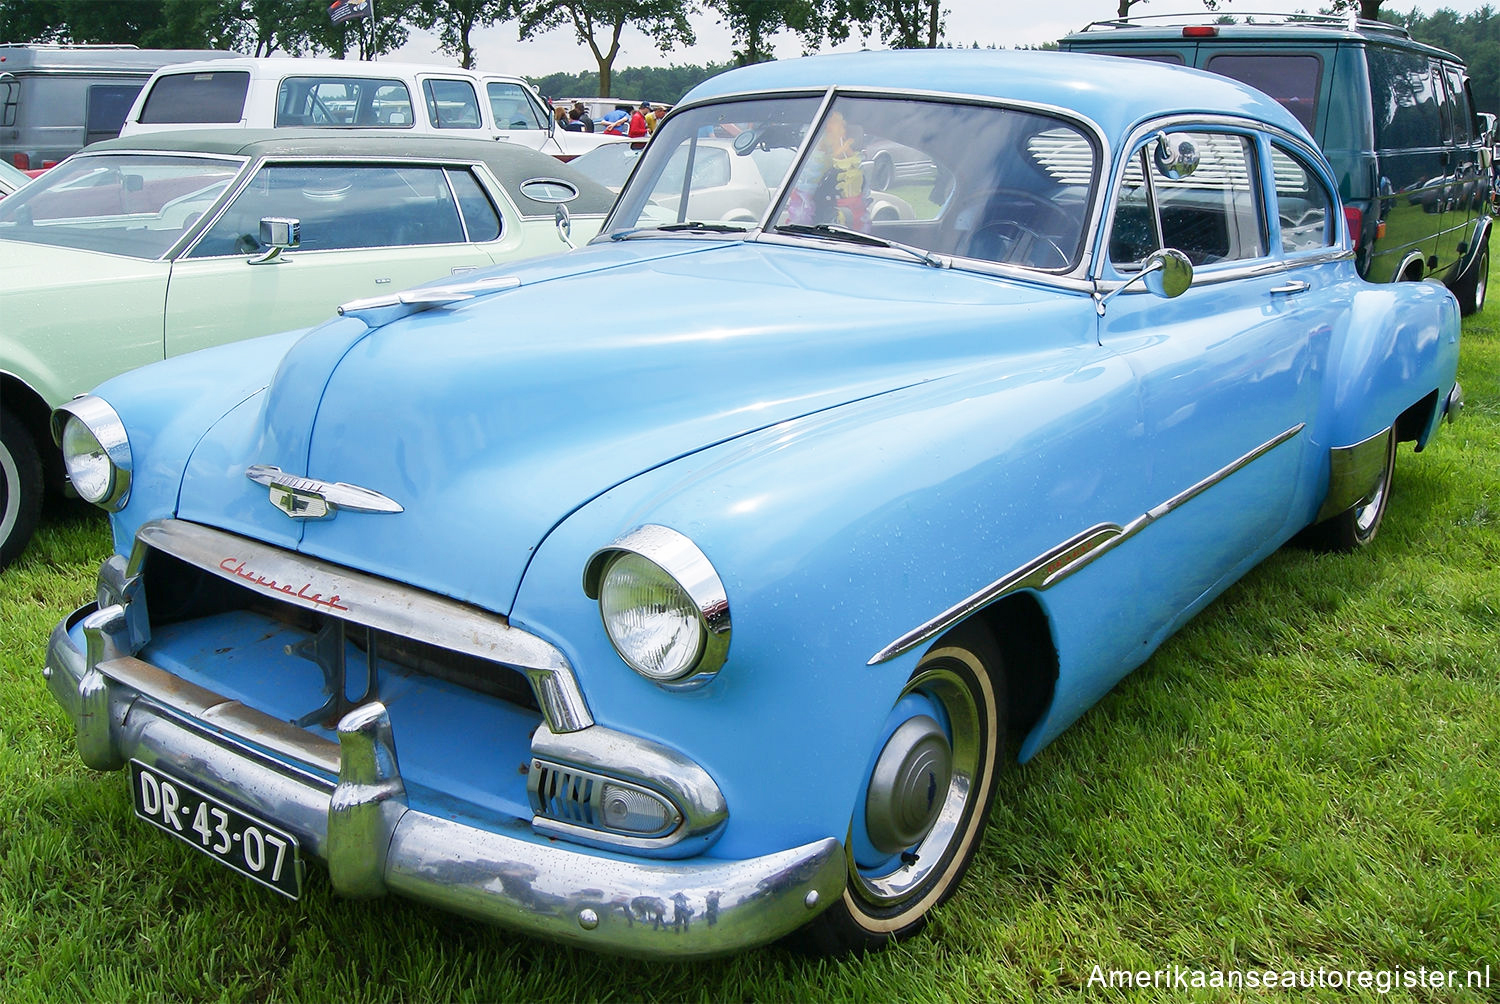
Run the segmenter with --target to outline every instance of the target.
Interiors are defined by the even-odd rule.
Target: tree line
[[[729,67],[771,59],[770,39],[790,30],[808,53],[858,36],[891,48],[931,48],[946,45],[943,0],[374,0],[373,19],[332,24],[326,0],[0,0],[0,42],[130,43],[153,48],[219,48],[260,56],[323,54],[368,60],[402,47],[415,29],[434,33],[442,51],[467,68],[475,65],[474,33],[483,28],[514,23],[519,41],[556,29],[569,30],[592,55],[597,69],[583,73],[560,72],[535,80],[543,92],[554,96],[620,95],[672,102],[696,83]],[[1466,16],[1444,8],[1429,16],[1416,11],[1405,20],[1413,37],[1456,53],[1468,64],[1476,103],[1481,110],[1500,111],[1500,14],[1488,4]],[[625,27],[639,29],[664,53],[696,41],[691,16],[713,14],[731,30],[732,47],[723,64],[613,69]],[[1333,0],[1329,10],[1377,14],[1379,0]],[[1100,0],[1101,16],[1109,16],[1112,2],[1122,15],[1141,0]],[[1218,0],[1202,0],[1212,10]],[[1400,15],[1383,15],[1395,23]]]

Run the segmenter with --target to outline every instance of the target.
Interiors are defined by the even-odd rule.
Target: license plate
[[[132,797],[136,815],[252,879],[294,900],[300,896],[303,868],[297,839],[286,831],[231,806],[185,782],[132,759],[130,763]]]

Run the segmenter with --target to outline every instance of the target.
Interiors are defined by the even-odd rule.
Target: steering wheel
[[[944,227],[945,243],[957,255],[1042,268],[1063,268],[1071,261],[1071,256],[1041,230],[1051,222],[1060,233],[1075,229],[1075,222],[1067,212],[1035,193],[1010,187],[994,187],[974,194],[960,201],[950,211],[949,223]],[[1029,212],[1003,213],[1003,207],[1028,207]],[[999,243],[998,252],[984,249],[986,243]]]

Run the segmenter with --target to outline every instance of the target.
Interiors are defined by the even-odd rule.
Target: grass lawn
[[[0,576],[0,1000],[184,999],[353,1001],[539,999],[1176,1000],[1194,996],[1183,990],[1111,991],[1090,983],[1095,966],[1109,969],[1492,970],[1490,989],[1363,989],[1352,1000],[1500,1001],[1500,443],[1500,298],[1465,326],[1461,375],[1469,409],[1419,457],[1401,448],[1392,503],[1377,545],[1361,554],[1333,557],[1286,548],[1229,591],[1042,754],[1003,779],[985,846],[962,889],[919,937],[866,960],[812,961],[774,947],[709,964],[651,965],[560,948],[391,898],[367,903],[336,899],[315,869],[303,901],[280,899],[134,819],[123,773],[95,774],[79,762],[70,728],[39,677],[51,625],[92,594],[95,569],[110,548],[103,520],[82,512],[51,516],[21,562]],[[1198,990],[1202,1000],[1328,999],[1329,990]]]

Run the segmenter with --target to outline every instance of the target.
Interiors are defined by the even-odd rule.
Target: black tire
[[[1384,468],[1377,485],[1367,496],[1345,510],[1305,529],[1299,538],[1301,543],[1318,550],[1337,552],[1350,552],[1366,546],[1376,538],[1389,501],[1393,479],[1397,441],[1394,428],[1388,435]]]
[[[7,410],[0,410],[0,570],[20,555],[35,530],[43,502],[43,483],[41,463],[32,437],[21,422]]]
[[[794,947],[813,954],[834,955],[873,950],[920,931],[933,910],[953,894],[982,840],[995,787],[1007,714],[1005,680],[999,652],[988,632],[978,627],[963,627],[942,638],[921,660],[891,714],[880,751],[875,756],[845,842],[848,882],[841,898],[790,939]],[[925,702],[940,707],[950,751],[949,771],[933,770],[919,757],[903,761],[915,769],[896,773],[914,779],[891,797],[888,807],[925,811],[930,818],[914,825],[921,835],[899,850],[877,850],[867,834],[876,828],[866,823],[873,800],[866,794],[884,759],[880,754],[901,744],[893,732],[928,717],[914,712]],[[886,861],[860,864],[855,844],[862,838],[866,851],[889,855]],[[924,790],[927,808],[920,808]]]
[[[1459,301],[1462,315],[1467,316],[1479,312],[1483,309],[1487,291],[1487,280],[1490,262],[1487,242],[1472,267],[1454,286],[1453,290]]]

